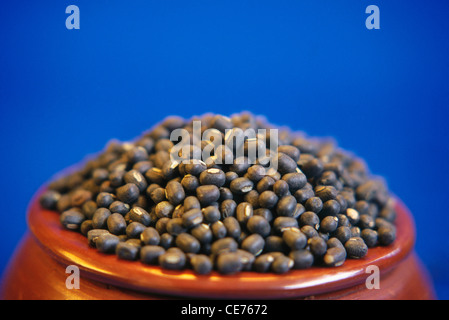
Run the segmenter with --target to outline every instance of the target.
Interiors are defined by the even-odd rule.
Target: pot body
[[[398,200],[397,238],[393,246],[372,248],[365,258],[356,260],[348,259],[343,266],[332,268],[315,267],[305,270],[294,270],[284,275],[262,274],[247,272],[231,276],[224,276],[214,272],[206,276],[195,275],[192,271],[167,271],[155,266],[147,266],[138,261],[121,261],[114,255],[101,254],[87,245],[87,241],[81,234],[63,229],[59,222],[58,213],[40,209],[37,195],[30,205],[28,216],[29,229],[16,250],[3,276],[0,289],[0,298],[9,300],[24,299],[30,300],[95,299],[112,300],[133,299],[214,298],[221,299],[322,299],[405,300],[420,300],[436,298],[432,284],[426,270],[413,250],[415,237],[413,220],[406,207]],[[67,269],[68,266],[76,266],[79,271],[79,288],[73,286],[73,269]],[[378,270],[378,287],[373,277]]]
[[[42,248],[31,234],[27,234],[22,241],[6,272],[2,282],[1,299],[14,300],[22,299],[33,300],[74,300],[83,299],[94,300],[99,299],[103,300],[154,299],[171,299],[171,296],[154,294],[121,288],[107,283],[90,279],[81,273],[79,289],[66,287],[66,282],[71,273],[66,273],[67,265],[58,261]],[[368,289],[365,283],[330,292],[325,292],[293,298],[299,299],[372,300],[422,300],[435,299],[434,292],[426,271],[422,266],[416,254],[412,252],[409,256],[381,276],[378,290],[377,288]],[[175,298],[183,298],[181,295]]]

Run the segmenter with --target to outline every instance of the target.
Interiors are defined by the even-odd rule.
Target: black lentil
[[[305,269],[309,268],[313,265],[314,261],[314,257],[312,253],[308,250],[295,250],[290,252],[289,257],[293,262],[293,264],[292,268],[295,269]]]
[[[110,204],[109,209],[111,212],[112,213],[118,213],[122,215],[124,215],[130,211],[130,206],[127,204],[120,201],[115,201]]]
[[[199,200],[195,197],[193,196],[189,196],[185,198],[183,203],[184,209],[186,212],[192,209],[200,209],[201,207]]]
[[[330,237],[326,243],[327,243],[328,248],[339,247],[343,248],[344,250],[344,245],[335,237],[331,237],[331,239]]]
[[[82,212],[76,209],[71,209],[66,211],[65,211],[61,214],[60,219],[61,224],[66,228],[72,230],[78,230],[85,219],[85,217],[82,213]]]
[[[352,233],[350,228],[345,226],[340,226],[342,227],[338,227],[335,233],[335,237],[343,244],[344,244],[351,238],[352,234]]]
[[[266,252],[285,252],[288,248],[283,239],[281,236],[271,235],[265,239],[265,248],[264,248]]]
[[[165,191],[167,200],[173,205],[175,206],[181,203],[182,203],[185,198],[185,192],[183,187],[180,182],[174,181],[170,181],[166,186]]]
[[[280,174],[285,174],[289,173],[296,172],[297,168],[296,160],[295,162],[291,157],[284,153],[280,152],[278,152],[277,159],[278,166],[278,170]]]
[[[282,176],[282,180],[286,181],[289,187],[289,191],[293,194],[298,190],[303,188],[306,184],[307,182],[307,178],[303,173],[293,172],[294,173],[289,173]]]
[[[271,269],[274,273],[278,274],[282,274],[288,272],[294,265],[294,261],[290,258],[284,255],[278,255],[274,260],[271,265]]]
[[[160,246],[166,249],[168,249],[173,246],[174,242],[174,238],[171,234],[167,233],[162,233],[160,237]]]
[[[326,241],[322,238],[318,236],[319,237],[315,237],[308,239],[308,244],[310,252],[314,255],[315,258],[324,256],[327,250],[327,245]]]
[[[252,211],[255,216],[260,216],[264,218],[265,218],[270,224],[273,219],[273,215],[272,211],[266,208],[259,208]]]
[[[311,226],[317,229],[319,229],[318,228],[320,221],[318,215],[312,211],[306,211],[299,217],[299,221],[301,226],[305,226],[306,225]]]
[[[337,214],[338,222],[338,226],[341,227],[341,226],[350,227],[351,225],[351,224],[347,216],[343,214]]]
[[[294,146],[288,145],[282,145],[278,147],[278,152],[283,153],[287,155],[296,162],[299,161],[300,155],[300,150]]]
[[[141,233],[146,229],[146,226],[138,222],[130,222],[126,228],[126,231],[125,231],[128,238],[132,239],[133,238],[140,238]]]
[[[247,229],[252,233],[262,235],[260,236],[265,237],[269,235],[271,231],[271,227],[268,221],[263,216],[259,216],[255,215],[249,218],[246,225]]]
[[[118,244],[120,241],[119,237],[115,235],[111,234],[103,234],[98,237],[95,242],[96,247],[99,252],[106,253],[114,253]]]
[[[54,190],[46,190],[40,198],[39,201],[41,206],[46,209],[50,210],[54,210],[57,208],[57,204],[60,198],[61,198],[61,194],[58,192]]]
[[[315,194],[313,190],[309,188],[298,189],[294,194],[294,196],[298,203],[302,203],[303,204],[309,199],[315,196]]]
[[[320,231],[324,232],[325,233],[333,233],[338,227],[338,218],[334,216],[328,216],[321,220],[320,225]]]
[[[240,255],[238,253],[234,252],[225,252],[220,254],[219,254],[216,262],[218,271],[223,274],[234,274],[242,270],[243,266]]]
[[[194,271],[198,274],[208,274],[212,271],[213,265],[211,260],[207,255],[201,254],[196,254],[190,259],[190,263]]]
[[[224,185],[226,181],[226,178],[225,173],[221,170],[216,168],[212,168],[204,171],[200,174],[199,179],[199,180],[202,185],[214,185],[218,187],[220,187]]]
[[[213,234],[216,239],[220,239],[226,237],[227,233],[227,230],[225,226],[222,221],[217,221],[213,223],[212,223],[211,227],[212,231]]]
[[[265,242],[263,238],[263,237],[258,234],[255,233],[245,238],[242,242],[241,247],[245,250],[256,256],[260,254],[264,248]]]
[[[139,171],[135,170],[131,170],[126,173],[125,174],[123,178],[126,184],[131,183],[136,185],[140,191],[141,192],[145,190],[147,188],[148,184],[145,178]]]
[[[192,209],[188,211],[183,213],[182,217],[183,225],[187,228],[191,228],[200,224],[203,222],[203,215],[200,209]]]
[[[230,184],[230,188],[233,193],[241,195],[245,194],[252,190],[254,186],[253,182],[247,178],[243,177],[241,177],[234,179]]]
[[[251,204],[254,210],[255,209],[259,208],[259,193],[256,191],[258,190],[252,190],[250,191],[244,195],[243,200],[245,202],[247,202]]]
[[[157,188],[153,188],[151,191],[147,190],[147,194],[149,194],[149,196],[154,203],[157,204],[165,200],[166,200],[165,194],[166,196],[165,189],[160,187],[155,187]]]
[[[107,219],[107,227],[111,234],[117,235],[124,234],[125,234],[127,225],[125,220],[123,216],[121,214],[117,213],[112,213]]]
[[[200,243],[196,238],[191,235],[187,233],[182,233],[178,235],[177,236],[175,240],[176,246],[186,253],[198,253],[200,249]]]
[[[87,232],[87,234],[88,244],[92,247],[96,247],[96,242],[99,236],[100,236],[104,234],[110,234],[109,231],[102,229],[93,229]]]
[[[291,250],[297,250],[304,249],[308,241],[306,235],[305,235],[297,228],[288,228],[283,232],[282,236],[283,240],[286,244]]]
[[[238,248],[238,244],[234,238],[229,237],[225,237],[214,242],[213,243],[211,247],[211,253],[217,256],[218,255],[224,252],[235,252]]]
[[[272,191],[269,190],[262,192],[259,197],[258,200],[260,207],[270,209],[275,207],[279,199],[278,196]]]
[[[322,208],[319,212],[321,217],[331,216],[335,216],[341,212],[341,207],[340,203],[336,200],[329,200],[325,202],[324,202],[322,206]]]
[[[335,187],[331,186],[319,186],[315,188],[315,192],[316,196],[320,198],[323,202],[325,202],[329,200],[333,200],[337,197],[338,193],[338,192]]]
[[[190,233],[202,244],[204,244],[211,243],[213,238],[213,234],[211,229],[209,225],[204,223],[199,225],[198,225],[191,229]]]
[[[196,194],[198,199],[201,204],[201,205],[206,206],[211,204],[212,203],[217,201],[220,197],[220,192],[218,187],[214,185],[202,185],[204,186],[199,186],[196,190]]]
[[[229,188],[223,187],[222,187],[218,190],[220,190],[220,196],[219,201],[233,200],[234,196],[232,192]]]
[[[260,255],[255,259],[254,264],[254,270],[257,272],[261,273],[265,273],[269,271],[271,267],[272,262],[274,261],[274,257],[268,253]]]
[[[158,261],[159,265],[165,269],[174,270],[181,270],[185,268],[186,262],[186,255],[181,251],[166,251],[166,252],[160,255],[159,254]]]
[[[118,188],[117,191],[117,198],[121,201],[125,203],[131,204],[137,201],[138,198],[140,194],[140,190],[139,189],[136,185],[132,183],[128,183],[123,186]]]
[[[368,247],[368,248],[375,247],[378,243],[378,235],[376,231],[368,228],[364,229],[363,229],[360,236],[364,241]]]
[[[392,244],[396,236],[396,231],[394,227],[390,226],[382,226],[377,230],[378,236],[378,240],[381,245],[386,246]]]
[[[85,220],[81,223],[80,228],[80,232],[85,236],[87,236],[88,232],[93,229],[93,227],[92,220]]]
[[[311,197],[305,202],[304,206],[307,211],[311,211],[319,214],[323,207],[323,203],[321,199],[318,197]]]
[[[140,253],[140,258],[143,263],[151,265],[156,265],[158,264],[159,256],[160,256],[165,253],[165,249],[163,247],[155,245],[146,245],[141,248]]]
[[[167,223],[166,228],[168,233],[174,236],[176,236],[187,231],[187,229],[184,225],[183,220],[182,218],[171,218]]]
[[[161,234],[161,235],[167,231],[166,226],[168,222],[169,220],[170,222],[170,218],[166,217],[158,219],[155,225],[156,230]]]
[[[321,160],[317,159],[318,158],[314,158],[307,162],[303,165],[301,167],[302,172],[309,178],[312,178],[320,175],[324,169],[324,166]]]
[[[273,189],[274,185],[276,182],[273,178],[269,176],[266,176],[261,179],[258,182],[256,186],[256,190],[260,193],[264,192],[265,191]]]
[[[151,245],[155,246],[159,244],[160,242],[160,235],[158,231],[154,228],[153,227],[149,227],[145,229],[144,229],[140,235],[140,238],[141,242],[145,245]]]
[[[186,190],[185,191],[189,193],[193,193],[200,184],[200,183],[197,177],[189,174],[187,174],[182,178],[181,183],[182,187]]]
[[[170,202],[166,201],[160,201],[155,207],[155,212],[158,218],[169,217],[170,217],[174,210],[174,207]]]
[[[238,220],[234,217],[228,217],[223,220],[223,223],[226,229],[227,235],[236,239],[240,236],[241,230],[240,224]]]
[[[87,219],[92,219],[95,212],[98,208],[98,207],[95,201],[91,200],[90,201],[86,201],[82,206],[81,209],[83,213]]]
[[[237,203],[232,199],[226,199],[221,202],[220,207],[221,216],[223,219],[230,216],[234,216],[236,212],[237,207]]]
[[[147,211],[140,207],[133,207],[129,212],[129,221],[134,222],[138,222],[146,226],[150,225],[152,221],[151,216]]]
[[[351,226],[351,237],[360,237],[361,233],[361,229],[358,227],[353,226],[352,228]]]
[[[264,178],[266,174],[266,170],[263,166],[259,165],[253,165],[247,169],[247,177],[252,181],[255,183],[259,182],[262,178]]]
[[[100,208],[96,210],[92,219],[92,223],[94,228],[97,229],[106,229],[107,227],[107,220],[111,214],[111,213],[108,209],[104,208]]]
[[[273,222],[273,229],[276,234],[280,234],[288,228],[296,227],[297,229],[298,225],[298,221],[294,218],[290,217],[278,216],[280,217],[275,218]]]
[[[301,232],[306,235],[308,239],[317,236],[319,236],[318,232],[315,228],[315,227],[309,225],[305,225],[300,228],[300,230]]]
[[[323,260],[326,266],[333,266],[331,267],[341,266],[344,262],[346,258],[346,252],[345,248],[341,247],[331,247],[333,248],[329,248],[324,256]]]
[[[354,208],[349,208],[345,211],[345,215],[348,217],[349,221],[352,225],[356,225],[359,222],[360,216],[357,210],[353,209]]]
[[[247,202],[243,202],[239,204],[236,209],[236,217],[237,221],[243,225],[245,225],[249,219],[253,216],[253,208],[251,204]]]
[[[346,241],[344,245],[348,256],[352,258],[361,258],[365,256],[367,254],[368,248],[362,238],[358,237],[352,237]]]
[[[281,198],[285,196],[290,194],[289,187],[288,183],[286,181],[282,180],[279,180],[275,182],[273,186],[273,190],[276,194],[277,196]]]
[[[276,211],[279,216],[291,217],[294,215],[296,207],[297,202],[295,198],[291,195],[287,195],[287,196],[282,197],[278,202],[276,206]]]
[[[140,247],[139,247],[134,244],[127,242],[119,242],[116,246],[116,252],[117,256],[121,259],[128,260],[135,260],[139,257],[138,256],[140,250]]]

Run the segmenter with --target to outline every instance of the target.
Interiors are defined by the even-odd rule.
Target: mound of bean
[[[229,148],[220,151],[228,161],[224,164],[219,163],[214,153],[208,159],[179,162],[170,160],[170,151],[177,144],[169,139],[173,130],[183,128],[192,133],[192,122],[201,120],[202,130],[213,129],[221,135],[223,146],[234,128],[270,129],[275,127],[262,119],[246,112],[228,117],[210,114],[190,119],[170,117],[131,142],[111,141],[102,152],[84,161],[82,167],[76,171],[51,181],[39,201],[44,209],[59,211],[61,224],[66,228],[86,235],[89,245],[106,254],[116,254],[120,259],[139,260],[143,263],[173,270],[192,269],[199,274],[209,274],[213,269],[225,275],[245,271],[284,273],[292,269],[305,269],[315,265],[333,267],[342,265],[347,258],[362,258],[370,247],[390,245],[395,239],[395,218],[394,203],[383,180],[370,174],[364,162],[349,152],[339,149],[333,140],[312,138],[301,132],[292,132],[287,127],[278,130],[277,170],[269,170],[261,162],[237,161]],[[254,143],[269,145],[268,135],[258,135],[256,139],[246,140],[244,144]],[[202,140],[200,146],[204,148],[214,142]],[[192,140],[202,138],[193,136]]]

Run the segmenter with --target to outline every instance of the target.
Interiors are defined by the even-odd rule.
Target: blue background
[[[365,158],[372,172],[386,177],[391,190],[403,200],[414,214],[418,231],[416,249],[434,279],[439,298],[449,299],[449,242],[447,237],[449,176],[448,110],[449,106],[449,2],[440,0],[414,1],[326,1],[322,0],[298,1],[209,1],[23,1],[19,0],[0,3],[0,103],[1,175],[0,272],[4,269],[16,245],[26,230],[25,214],[28,202],[37,189],[55,173],[99,150],[112,138],[128,141],[171,114],[189,117],[207,112],[219,112],[227,115],[243,110],[265,115],[271,122],[319,136],[334,136],[341,146]],[[71,4],[79,5],[81,15],[81,30],[67,30],[65,8]],[[366,7],[372,3],[380,7],[380,30],[366,30]]]

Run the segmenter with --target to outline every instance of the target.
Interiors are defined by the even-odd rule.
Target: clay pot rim
[[[78,265],[82,277],[109,285],[137,291],[162,295],[195,298],[242,299],[275,299],[296,298],[315,295],[347,288],[364,283],[371,273],[367,273],[367,266],[376,265],[383,275],[409,255],[415,243],[415,228],[413,219],[407,207],[395,196],[397,238],[391,246],[371,248],[363,259],[348,259],[342,266],[330,268],[322,267],[314,267],[304,270],[292,270],[286,274],[278,275],[270,273],[264,274],[253,272],[241,272],[235,275],[222,275],[215,271],[208,275],[196,275],[192,270],[174,271],[165,270],[157,266],[149,266],[137,261],[127,261],[118,259],[116,255],[103,254],[88,246],[87,239],[82,234],[64,229],[60,223],[58,213],[40,208],[39,197],[47,187],[42,186],[34,196],[28,208],[27,221],[32,234],[43,249],[63,265]]]

